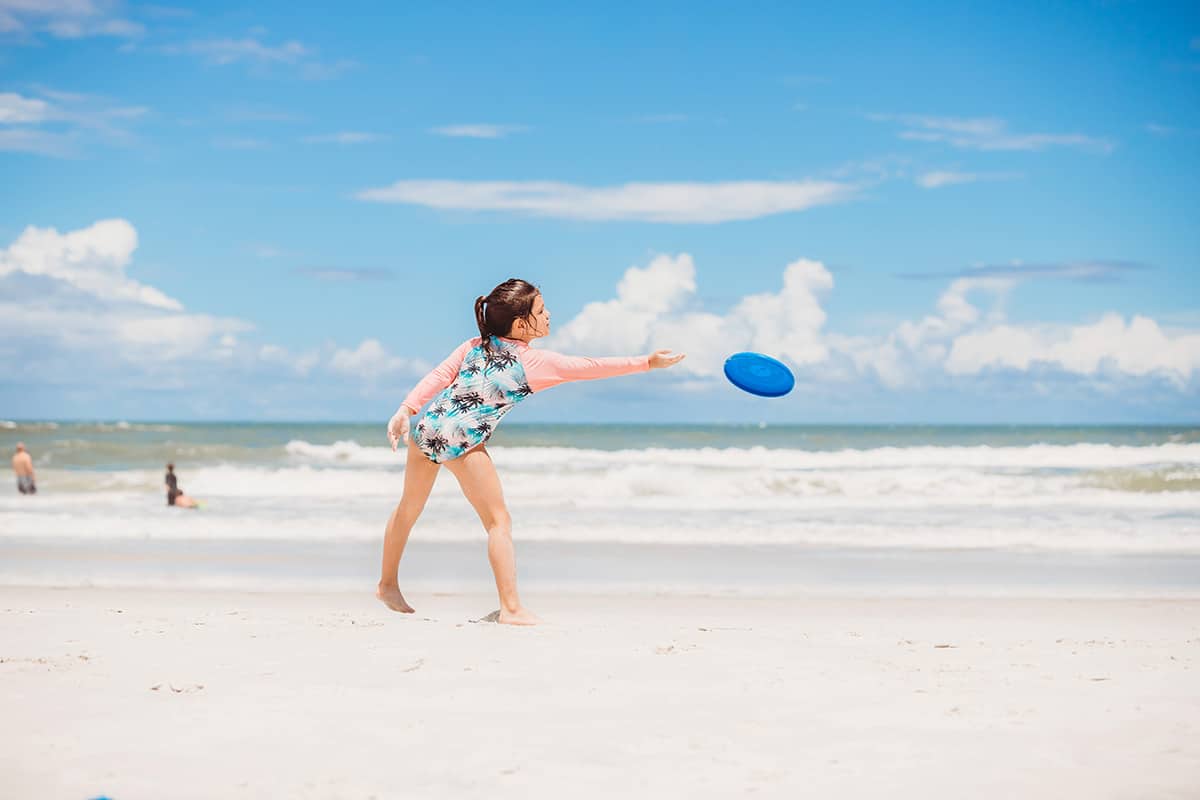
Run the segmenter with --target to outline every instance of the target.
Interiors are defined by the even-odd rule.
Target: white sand
[[[407,798],[650,797],[1193,798],[1200,796],[1200,599],[998,599],[727,598],[559,595],[526,598],[551,624],[533,630],[467,623],[496,607],[492,596],[412,596],[416,616],[393,615],[368,596],[0,588],[0,796],[16,798]]]

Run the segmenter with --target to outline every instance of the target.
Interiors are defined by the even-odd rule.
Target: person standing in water
[[[166,466],[165,483],[167,490],[167,505],[184,508],[196,508],[198,505],[194,499],[184,493],[178,486],[178,479],[174,472],[174,464],[169,462]]]
[[[571,356],[530,348],[531,341],[549,334],[550,316],[538,287],[519,279],[509,279],[475,301],[475,317],[480,336],[466,340],[412,389],[386,427],[393,452],[402,440],[408,446],[402,498],[387,522],[377,597],[395,612],[413,613],[398,587],[398,568],[408,537],[423,508],[442,465],[454,475],[488,535],[488,554],[500,600],[499,623],[531,625],[541,621],[520,603],[517,587],[511,518],[505,503],[498,475],[485,445],[502,418],[518,403],[533,394],[565,382],[613,377],[673,366],[685,357],[667,350],[631,357],[594,358]],[[432,399],[430,406],[413,424],[412,419]]]
[[[23,495],[33,495],[37,493],[35,481],[35,473],[31,456],[26,450],[23,442],[17,442],[15,454],[12,459],[12,467],[16,477],[18,491]]]

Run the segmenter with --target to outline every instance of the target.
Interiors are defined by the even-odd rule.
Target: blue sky
[[[677,371],[557,389],[522,411],[524,421],[1073,422],[1195,422],[1200,401],[1200,8],[1193,3],[840,3],[821,10],[790,4],[429,4],[356,3],[350,11],[303,12],[291,3],[153,5],[88,2],[0,3],[0,305],[5,373],[0,402],[3,418],[385,419],[424,370],[472,333],[472,300],[511,275],[539,283],[555,319],[548,347],[602,356],[670,347],[690,354]],[[768,401],[737,393],[718,374],[723,357],[746,348],[773,353],[793,365],[799,384],[790,397]]]

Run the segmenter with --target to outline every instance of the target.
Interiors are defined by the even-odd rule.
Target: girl
[[[400,440],[408,445],[403,496],[387,523],[378,596],[393,611],[413,613],[398,588],[398,568],[409,534],[424,506],[441,466],[451,470],[488,534],[488,554],[500,600],[499,623],[531,626],[540,620],[521,605],[517,591],[511,520],[486,442],[503,416],[525,397],[564,382],[604,378],[670,367],[685,357],[662,349],[647,356],[600,358],[571,357],[528,347],[531,340],[548,335],[551,317],[537,288],[524,280],[509,279],[475,302],[475,316],[480,336],[466,341],[416,385],[387,425],[387,435],[394,452]],[[411,418],[432,398],[433,402],[412,428]]]

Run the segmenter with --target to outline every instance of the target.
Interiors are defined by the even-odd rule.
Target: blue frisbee
[[[724,372],[729,381],[739,388],[754,395],[765,397],[781,397],[790,392],[795,384],[794,376],[788,367],[779,360],[759,353],[749,352],[740,352],[730,356],[724,363]]]

